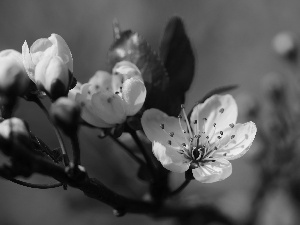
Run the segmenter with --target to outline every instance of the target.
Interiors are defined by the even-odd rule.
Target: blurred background
[[[87,1],[75,0],[46,0],[0,0],[0,50],[11,48],[20,51],[25,39],[30,46],[36,39],[49,37],[53,33],[60,34],[68,43],[74,59],[74,76],[81,82],[85,82],[98,70],[104,70],[108,67],[106,56],[112,40],[112,22],[114,18],[118,19],[122,28],[137,31],[152,45],[153,49],[158,49],[160,39],[167,21],[173,16],[180,16],[184,22],[193,46],[196,59],[196,70],[195,77],[186,99],[186,108],[190,109],[194,103],[212,89],[223,85],[238,84],[239,88],[232,94],[239,99],[242,93],[261,97],[261,78],[266,74],[274,71],[290,73],[290,67],[275,54],[271,44],[274,36],[279,32],[286,31],[300,32],[300,2],[296,0],[230,0],[226,1],[220,0],[190,0],[184,3],[179,0],[149,1],[143,0],[91,0]],[[53,190],[34,190],[0,179],[0,225],[67,224],[145,224],[174,224],[173,219],[156,220],[140,215],[127,215],[121,218],[114,217],[109,207],[86,197],[82,193],[71,188],[65,191],[61,188]],[[146,184],[135,179],[137,166],[108,139],[101,140],[97,138],[98,131],[85,128],[80,133],[84,164],[90,173],[118,192],[131,197],[141,198],[147,190]],[[224,181],[211,184],[192,183],[179,197],[195,203],[204,202],[216,204],[227,214],[239,221],[245,217],[251,208],[251,195],[257,184],[257,172],[251,161],[252,154],[250,151],[246,156],[233,162],[233,174]],[[276,190],[263,203],[260,224],[296,224],[297,216],[292,200],[284,190]],[[45,117],[34,104],[21,101],[17,112],[18,116],[28,121],[33,132],[39,135],[51,147],[58,146],[52,129]],[[175,189],[182,181],[184,176],[172,174],[171,184]],[[52,179],[36,176],[30,180],[37,183],[50,182]]]

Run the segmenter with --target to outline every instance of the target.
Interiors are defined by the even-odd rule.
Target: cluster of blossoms
[[[170,117],[163,112],[155,108],[144,110],[143,107],[147,93],[142,74],[136,65],[128,61],[121,61],[115,64],[111,73],[104,71],[97,71],[93,77],[86,83],[82,84],[78,82],[74,88],[73,67],[73,59],[70,49],[62,37],[53,33],[49,38],[44,38],[36,40],[29,49],[26,40],[22,48],[22,54],[14,50],[5,50],[0,53],[0,92],[8,94],[13,92],[20,96],[25,96],[29,90],[30,83],[34,83],[38,91],[45,92],[54,102],[53,117],[62,127],[66,126],[75,129],[74,123],[80,123],[79,119],[69,119],[79,117],[81,110],[81,117],[86,123],[99,128],[112,128],[125,122],[128,116],[133,116],[139,112],[143,113],[141,120],[142,127],[145,134],[152,143],[152,149],[155,156],[165,168],[171,171],[182,173],[190,170],[196,180],[205,183],[220,181],[228,177],[232,170],[229,160],[233,160],[245,154],[253,142],[256,132],[256,127],[254,123],[236,124],[237,116],[237,107],[234,99],[229,95],[214,95],[194,107],[188,116],[182,106],[182,114],[177,117]],[[27,134],[28,129],[20,119],[12,118],[6,120],[0,124],[0,132],[3,137],[9,137],[10,132]],[[63,112],[73,116],[62,116]]]

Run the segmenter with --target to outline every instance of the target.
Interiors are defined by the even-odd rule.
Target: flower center
[[[196,168],[209,162],[213,162],[216,160],[213,156],[213,153],[217,151],[220,147],[221,141],[224,135],[223,131],[216,132],[216,128],[217,124],[215,123],[212,124],[212,128],[207,127],[207,118],[203,118],[203,127],[199,128],[197,119],[189,123],[183,104],[182,107],[182,115],[178,116],[180,128],[185,139],[185,143],[180,143],[175,137],[173,132],[167,132],[165,129],[165,125],[161,124],[160,126],[164,132],[172,138],[168,142],[169,145],[179,148],[178,152],[183,155],[186,160],[186,163],[190,163],[191,168]],[[224,108],[220,108],[218,113],[222,114],[225,112]],[[186,123],[186,130],[183,126],[181,119],[184,119]],[[229,124],[230,129],[234,127],[234,124]],[[230,139],[232,139],[236,136],[232,135]],[[194,126],[192,131],[191,126]],[[215,138],[212,144],[211,141]]]

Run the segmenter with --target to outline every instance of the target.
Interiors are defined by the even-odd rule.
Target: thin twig
[[[145,165],[145,162],[133,153],[126,145],[116,138],[111,135],[110,136],[111,138],[124,149],[127,154],[134,160],[141,165]]]
[[[61,148],[63,161],[66,167],[67,166],[68,166],[70,161],[66,151],[64,142],[63,141],[62,136],[59,130],[55,124],[52,121],[48,112],[48,111],[38,97],[36,97],[34,101],[42,110],[45,114],[52,125],[53,127],[58,140]]]
[[[155,175],[155,168],[153,162],[151,158],[148,154],[144,146],[140,140],[136,132],[134,131],[130,132],[131,135],[134,140],[135,141],[137,145],[140,149],[146,161],[151,173],[154,179]]]
[[[81,164],[80,153],[79,141],[77,132],[73,132],[75,133],[72,135],[70,135],[71,142],[73,151],[73,159],[75,168],[77,168],[77,166]]]
[[[173,196],[181,192],[184,188],[188,186],[188,184],[192,181],[190,180],[185,180],[180,186],[169,194],[169,197]]]
[[[3,178],[12,182],[26,187],[38,189],[50,189],[59,187],[63,185],[61,182],[59,182],[52,184],[34,184],[12,178],[2,175],[0,175]]]

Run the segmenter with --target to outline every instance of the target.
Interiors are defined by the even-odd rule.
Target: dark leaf
[[[194,74],[195,70],[195,60],[191,44],[189,39],[185,31],[184,25],[181,19],[177,17],[173,17],[168,23],[165,29],[163,37],[161,41],[160,50],[160,55],[163,61],[169,75],[172,88],[177,92],[180,91],[181,96],[188,90],[193,79]]]
[[[137,174],[138,178],[144,181],[147,181],[148,182],[152,180],[152,178],[151,173],[150,173],[148,168],[147,165],[144,165],[140,166],[140,167]]]

